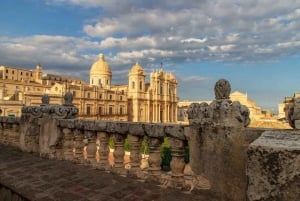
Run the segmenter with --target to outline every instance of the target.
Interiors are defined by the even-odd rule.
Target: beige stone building
[[[167,73],[162,70],[153,71],[150,75],[150,82],[146,83],[146,74],[143,68],[137,62],[130,70],[128,76],[128,84],[120,85],[112,85],[112,73],[109,65],[105,60],[104,55],[100,54],[97,60],[91,66],[90,71],[89,84],[80,79],[44,73],[41,65],[38,65],[35,70],[30,70],[6,66],[0,66],[0,109],[1,115],[8,116],[20,116],[21,107],[24,105],[41,105],[41,94],[48,94],[50,97],[50,104],[63,104],[63,95],[67,92],[73,93],[74,97],[73,104],[79,108],[79,118],[126,121],[159,122],[176,122],[177,118],[177,104],[178,100],[177,93],[177,81],[172,73]]]
[[[233,101],[238,101],[243,105],[247,106],[250,112],[250,117],[249,115],[251,122],[252,122],[256,121],[265,117],[265,112],[262,111],[261,107],[257,106],[254,100],[248,98],[248,94],[247,93],[243,93],[239,91],[235,91],[230,94],[230,99]]]

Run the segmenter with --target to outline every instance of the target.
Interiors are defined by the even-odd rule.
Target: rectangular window
[[[101,115],[102,115],[102,109],[101,105],[98,109],[98,114]]]
[[[91,107],[89,106],[87,106],[86,110],[87,108],[86,113],[88,115],[92,114],[91,113]]]
[[[121,105],[120,110],[120,115],[124,114],[123,113],[123,107]]]
[[[113,106],[109,106],[109,115],[112,115],[113,113]]]
[[[111,96],[110,94],[109,99],[112,100],[112,95]]]
[[[73,91],[73,97],[76,97],[76,91]]]

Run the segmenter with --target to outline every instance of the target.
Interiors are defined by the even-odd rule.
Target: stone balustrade
[[[38,153],[51,159],[68,160],[89,165],[101,170],[110,171],[123,175],[131,175],[136,176],[153,181],[160,182],[162,173],[161,166],[161,146],[165,138],[168,137],[170,141],[172,159],[171,164],[171,180],[178,186],[184,186],[184,169],[185,165],[184,161],[185,153],[184,149],[188,142],[185,132],[186,126],[175,124],[158,124],[125,122],[115,122],[92,120],[66,119],[54,119],[55,123],[49,120],[45,122],[42,117],[37,121],[30,120],[33,124],[25,129],[20,129],[21,125],[26,124],[18,118],[4,117],[0,117],[0,143],[19,147],[25,151]],[[149,159],[148,157],[149,168],[145,172],[141,167],[141,151],[142,141],[146,137],[149,148]],[[125,150],[124,145],[125,139],[128,139],[130,144],[130,169],[125,168],[124,160]],[[114,142],[114,150],[113,154],[114,160],[114,165],[110,166],[108,157],[109,153],[109,140],[111,137]],[[37,135],[30,132],[34,130],[39,131]],[[98,140],[99,144],[95,144]],[[48,146],[47,150],[44,146]],[[86,157],[84,153],[86,150]]]

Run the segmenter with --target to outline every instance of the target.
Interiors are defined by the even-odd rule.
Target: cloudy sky
[[[227,79],[231,82],[232,90],[238,90],[245,93],[260,106],[276,111],[278,102],[282,102],[284,97],[300,91],[300,1],[295,0],[161,0],[141,1],[137,0],[1,0],[0,25],[0,65],[6,65],[31,69],[40,63],[46,72],[78,77],[88,81],[88,75],[91,64],[95,61],[99,53],[104,53],[106,59],[109,63],[113,72],[113,84],[127,83],[127,74],[133,64],[138,61],[148,74],[155,69],[159,69],[162,62],[164,71],[172,71],[179,81],[179,96],[181,100],[208,100],[214,98],[213,90],[214,84],[218,79],[223,78]]]

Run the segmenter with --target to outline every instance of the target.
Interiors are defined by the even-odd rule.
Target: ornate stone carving
[[[196,124],[201,125],[223,125],[228,127],[233,126],[241,126],[245,127],[249,125],[250,121],[249,115],[249,111],[247,107],[242,105],[238,102],[232,102],[229,98],[230,89],[230,85],[228,81],[222,79],[217,82],[215,86],[216,100],[209,104],[205,103],[192,103],[189,107],[187,111],[190,125]]]
[[[216,82],[214,89],[215,93],[215,97],[217,101],[218,100],[229,99],[229,96],[231,91],[231,87],[229,81],[228,81],[224,79],[220,79],[220,80]]]
[[[300,120],[300,98],[294,98],[293,101],[293,103],[289,106],[287,114],[287,118],[289,123],[292,128],[296,128],[295,122],[296,120]]]
[[[78,113],[78,109],[76,107],[72,106],[57,106],[52,105],[54,106],[44,106],[40,107],[36,106],[23,106],[22,109],[22,115],[29,115],[35,118],[40,118],[43,116],[51,116],[55,118],[62,119],[67,119],[74,118],[76,117]]]
[[[71,92],[67,92],[64,96],[64,104],[62,105],[67,106],[73,106],[72,102],[73,100],[73,94]]]
[[[63,119],[69,119],[74,118],[77,116],[78,112],[78,108],[72,105],[72,101],[73,95],[67,93],[65,96],[65,102],[67,102],[63,105],[49,105],[49,96],[45,93],[42,97],[42,103],[40,107],[38,106],[23,106],[22,109],[22,116],[27,115],[28,115],[35,118],[40,118],[44,116],[50,116],[54,118]]]
[[[42,96],[42,100],[41,98],[42,102],[41,106],[44,106],[49,105],[50,100],[50,96],[49,98],[48,94],[43,94]]]

